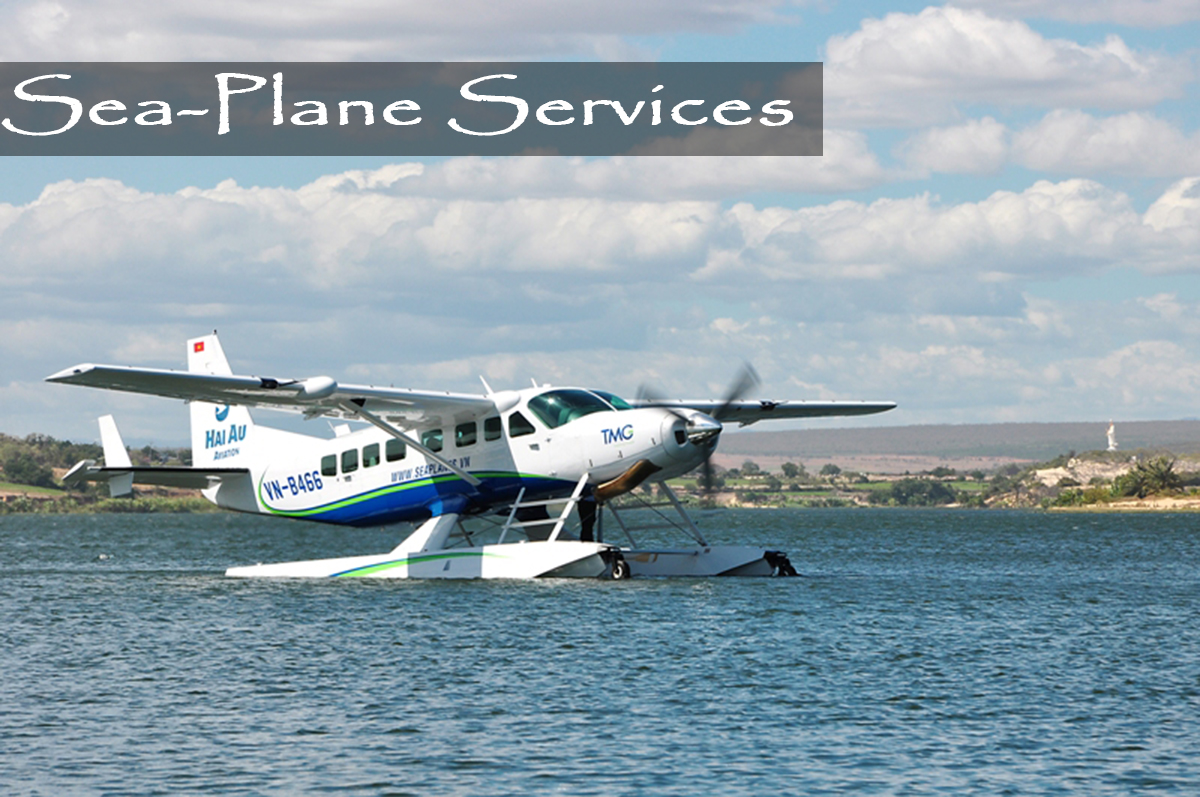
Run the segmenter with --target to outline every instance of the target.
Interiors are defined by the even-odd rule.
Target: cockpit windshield
[[[552,390],[528,400],[528,407],[548,428],[556,428],[576,419],[595,412],[611,411],[611,407],[602,399],[590,392],[576,389]]]
[[[612,407],[618,410],[628,410],[634,408],[626,400],[616,395],[606,391],[592,389],[591,392],[606,400]]]

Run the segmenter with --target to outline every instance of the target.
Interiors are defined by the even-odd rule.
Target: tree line
[[[68,469],[81,460],[90,459],[99,461],[103,459],[102,447],[94,443],[77,443],[67,440],[58,440],[48,435],[35,433],[19,438],[0,433],[0,481],[16,484],[50,488],[60,487],[54,476],[54,469]],[[166,464],[191,464],[190,448],[158,448],[148,445],[140,449],[131,449],[129,453],[133,464],[143,466]]]

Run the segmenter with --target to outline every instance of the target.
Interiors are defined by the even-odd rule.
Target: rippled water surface
[[[0,516],[0,788],[3,794],[513,794],[628,795],[1200,793],[1200,515],[1071,516],[999,512],[810,510],[718,512],[701,520],[712,541],[762,543],[786,549],[805,578],[522,582],[255,582],[223,578],[227,565],[389,550],[394,535],[230,515],[106,517]]]

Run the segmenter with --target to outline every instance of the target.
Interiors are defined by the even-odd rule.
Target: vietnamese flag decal
[[[195,353],[204,352],[204,342],[200,341],[195,343],[193,347],[193,352]]]

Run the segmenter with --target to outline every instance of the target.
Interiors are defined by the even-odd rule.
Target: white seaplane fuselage
[[[203,493],[221,508],[357,526],[417,521],[449,512],[465,515],[487,512],[513,500],[523,486],[528,498],[566,497],[585,474],[592,486],[616,478],[642,459],[655,465],[654,479],[660,480],[685,474],[702,463],[707,448],[675,435],[685,424],[670,412],[654,408],[598,411],[549,429],[526,406],[527,398],[553,391],[531,389],[520,391],[511,411],[493,416],[503,424],[498,437],[486,439],[483,429],[489,418],[466,422],[458,435],[454,427],[405,430],[414,438],[427,442],[441,440],[438,453],[482,482],[474,486],[441,464],[374,427],[324,440],[261,426],[224,425],[241,438],[213,449],[213,463],[236,463],[250,470],[246,480],[225,480]],[[514,413],[532,423],[533,430],[512,438],[509,431]],[[247,456],[227,454],[241,448],[255,453]]]

